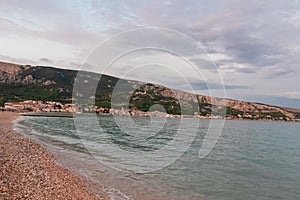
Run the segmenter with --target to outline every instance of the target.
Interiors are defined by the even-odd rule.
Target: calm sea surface
[[[15,123],[15,130],[35,139],[42,144],[58,158],[58,162],[86,177],[94,182],[98,182],[111,189],[111,199],[128,199],[132,198],[139,199],[143,197],[167,199],[224,199],[228,200],[243,199],[300,199],[300,123],[272,122],[246,121],[226,121],[221,135],[216,145],[207,157],[203,159],[198,158],[199,149],[208,130],[209,120],[199,120],[199,127],[195,127],[195,119],[189,119],[185,121],[185,131],[188,135],[189,131],[197,128],[197,133],[191,145],[183,155],[165,168],[144,174],[139,174],[111,169],[109,163],[121,163],[129,168],[131,164],[137,165],[117,154],[113,156],[103,153],[108,150],[113,151],[110,147],[118,147],[124,151],[140,153],[147,152],[154,152],[168,144],[172,139],[180,127],[179,119],[152,118],[162,127],[156,129],[149,125],[152,120],[146,117],[136,117],[132,120],[138,128],[134,127],[129,123],[124,123],[120,129],[112,116],[97,116],[99,127],[87,122],[79,125],[87,132],[77,133],[73,118],[47,117],[23,117]],[[152,164],[141,161],[138,165],[145,167]],[[107,162],[104,166],[95,157]],[[168,156],[167,151],[162,157]],[[124,131],[124,126],[129,132]],[[102,152],[101,148],[105,148]]]

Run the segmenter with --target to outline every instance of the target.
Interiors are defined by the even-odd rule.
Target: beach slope
[[[16,133],[12,129],[12,121],[18,117],[19,114],[7,112],[0,112],[0,199],[108,199],[104,196],[97,196],[90,192],[85,184],[81,179],[71,172],[57,165],[54,157],[50,154],[40,145],[27,138]]]

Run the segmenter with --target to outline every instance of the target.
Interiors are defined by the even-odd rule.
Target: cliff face
[[[293,121],[300,119],[300,110],[256,103],[227,99],[214,98],[207,96],[194,94],[182,91],[171,89],[160,85],[135,81],[119,79],[111,76],[102,75],[100,80],[94,97],[96,105],[100,107],[110,107],[112,94],[116,84],[121,82],[122,87],[126,92],[129,88],[134,93],[130,94],[121,91],[120,102],[113,102],[115,107],[119,107],[126,106],[129,102],[129,109],[148,111],[153,104],[161,104],[169,114],[174,114],[208,116],[217,116],[226,117],[232,119],[280,120]],[[65,102],[69,102],[72,97],[73,87],[74,81],[77,75],[77,71],[48,67],[21,65],[0,62],[0,103],[6,101],[18,101],[30,99],[35,100],[49,100]],[[88,84],[97,79],[101,75],[94,73],[87,73],[85,78],[81,79]],[[85,94],[77,94],[81,97]],[[91,96],[86,99],[91,99]]]
[[[3,83],[12,83],[17,81],[21,81],[18,77],[22,69],[20,66],[13,64],[8,63],[0,62],[0,82]]]

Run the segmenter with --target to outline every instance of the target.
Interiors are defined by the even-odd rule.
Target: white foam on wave
[[[114,188],[106,188],[105,191],[108,195],[110,199],[111,200],[134,200],[134,198],[130,196],[128,196],[120,191]]]
[[[21,124],[20,122],[24,120],[24,116],[20,116],[22,117],[19,117],[16,119],[12,121],[13,126],[12,127],[13,130],[18,133],[22,135],[26,135],[26,131],[28,131],[26,126]]]

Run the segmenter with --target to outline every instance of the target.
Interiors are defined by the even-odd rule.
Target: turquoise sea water
[[[122,189],[127,195],[124,199],[137,196],[150,196],[156,192],[158,197],[165,199],[213,199],[300,199],[300,123],[245,121],[226,121],[221,135],[215,147],[205,159],[198,158],[199,149],[207,131],[210,120],[199,120],[199,125],[196,137],[191,145],[181,157],[163,169],[144,174],[137,174],[125,172],[116,172],[108,167],[101,171],[101,176],[110,177],[117,175],[119,178],[115,183],[113,178],[105,185],[117,187],[125,185]],[[86,126],[86,132],[78,135],[72,118],[46,117],[24,117],[16,122],[15,129],[49,147],[50,151],[56,151],[54,155],[59,155],[63,158],[68,154],[68,163],[74,159],[80,162],[89,164],[78,166],[74,163],[71,167],[81,173],[93,178],[99,170],[91,170],[92,163],[97,163],[93,157],[83,155],[95,154],[102,159],[108,162],[120,162],[124,165],[134,164],[129,160],[122,160],[122,156],[118,155],[110,156],[102,152],[101,148],[112,146],[117,146],[125,151],[129,151],[138,153],[155,151],[163,147],[171,141],[179,127],[179,119],[163,119],[157,118],[151,120],[163,121],[163,126],[157,130],[147,125],[152,121],[146,117],[137,117],[133,119],[137,126],[144,129],[137,129],[127,124],[129,133],[119,128],[112,116],[98,116],[98,121],[102,131],[96,131],[100,128],[88,123],[80,126]],[[184,122],[191,128],[186,128],[186,133],[195,128],[195,119],[189,119]],[[143,140],[139,135],[140,130],[142,136],[156,132],[157,134],[151,135],[151,139]],[[137,195],[133,193],[139,186],[149,188],[140,190]],[[141,167],[150,163],[140,162]],[[169,154],[161,154],[162,159]],[[121,176],[127,177],[123,182]]]

